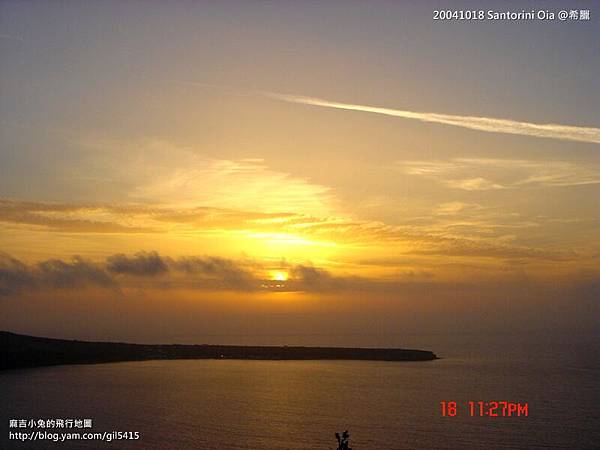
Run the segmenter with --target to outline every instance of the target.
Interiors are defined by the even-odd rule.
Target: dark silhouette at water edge
[[[0,331],[0,370],[8,369],[67,364],[86,364],[131,361],[155,360],[196,359],[282,360],[359,360],[382,361],[428,361],[439,359],[432,351],[392,348],[355,348],[333,347],[205,345],[161,344],[157,345],[67,340],[28,336],[4,331]]]

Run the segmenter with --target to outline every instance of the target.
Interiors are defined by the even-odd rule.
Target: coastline
[[[191,359],[284,360],[352,360],[375,361],[430,361],[439,359],[435,353],[425,350],[393,348],[308,347],[302,346],[249,346],[196,344],[198,345],[170,344],[138,344],[115,342],[96,342],[56,339],[23,335],[0,330],[0,370],[70,364],[90,364],[131,361]]]

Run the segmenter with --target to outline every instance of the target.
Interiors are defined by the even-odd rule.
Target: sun
[[[286,281],[288,278],[288,273],[284,271],[280,271],[276,270],[277,271],[271,271],[270,274],[272,280],[277,281]]]

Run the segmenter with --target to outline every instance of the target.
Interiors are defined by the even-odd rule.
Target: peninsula
[[[4,331],[0,331],[0,370],[66,364],[83,364],[151,360],[202,359],[280,360],[362,360],[385,361],[428,361],[438,359],[432,351],[392,348],[355,348],[333,347],[275,346],[193,345],[169,344],[157,345],[67,340],[28,336]]]

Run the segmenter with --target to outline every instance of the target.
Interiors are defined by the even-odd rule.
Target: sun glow
[[[271,280],[276,281],[280,281],[282,282],[288,280],[289,276],[287,272],[281,271],[272,271],[270,272]]]

